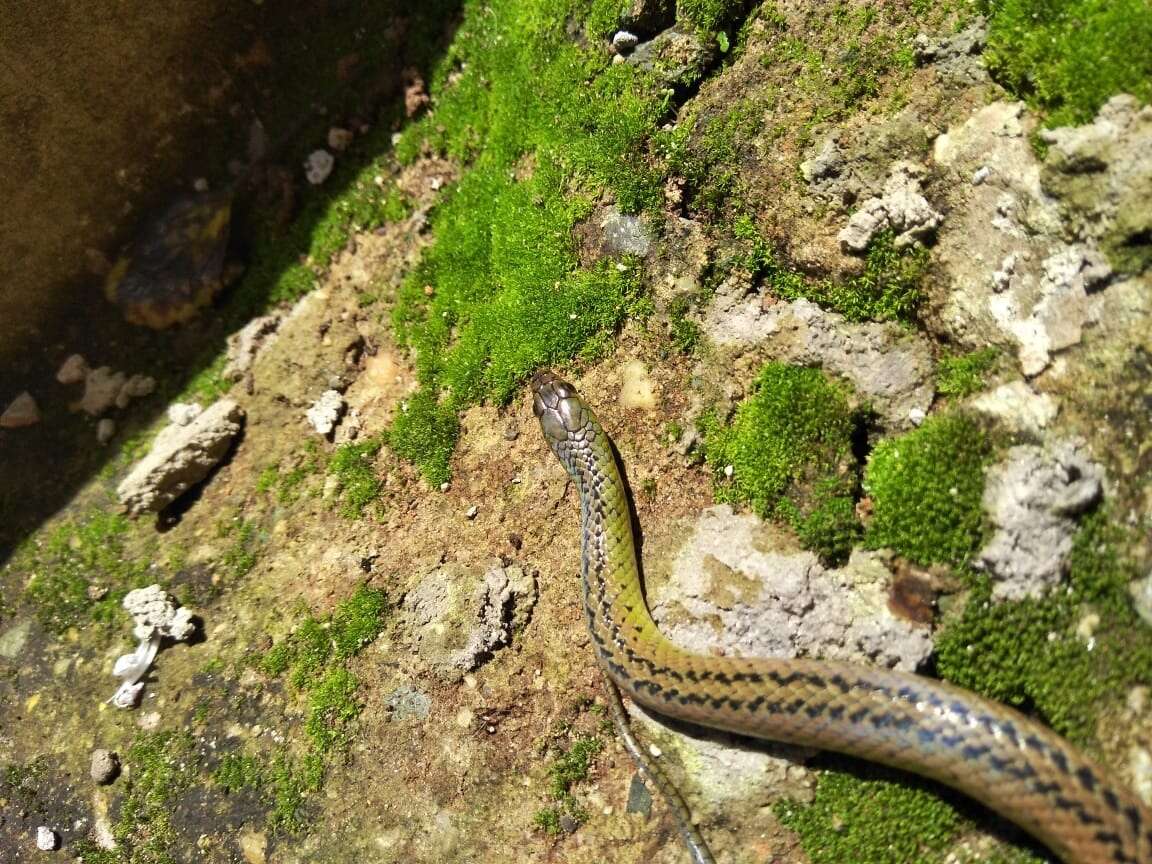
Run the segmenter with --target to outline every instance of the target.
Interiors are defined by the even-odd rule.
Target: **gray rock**
[[[674,30],[666,30],[651,40],[637,45],[629,56],[623,58],[625,62],[655,74],[666,87],[685,87],[699,79],[716,60],[716,50],[714,46],[704,42],[695,35]]]
[[[238,331],[227,338],[226,364],[221,376],[228,380],[238,380],[250,371],[259,353],[269,347],[275,340],[283,315],[275,314],[255,318]]]
[[[639,216],[622,214],[615,206],[605,210],[599,222],[603,238],[603,248],[607,254],[625,254],[646,257],[651,247],[651,240]]]
[[[409,720],[422,721],[428,718],[431,706],[431,700],[427,694],[410,685],[402,685],[391,692],[385,699],[385,705],[390,713],[390,719],[397,721],[405,721]]]
[[[636,34],[626,30],[619,30],[613,36],[611,41],[612,45],[618,53],[625,55],[631,52],[639,42],[639,38]]]
[[[104,749],[95,749],[91,756],[90,775],[93,781],[101,785],[111,784],[119,774],[119,760],[117,754],[112,751]]]
[[[330,389],[323,393],[306,411],[306,418],[314,430],[322,436],[330,435],[344,413],[346,406],[345,399],[338,390]]]
[[[224,399],[215,403],[185,426],[171,424],[163,429],[156,438],[149,453],[136,465],[117,488],[118,498],[130,514],[159,511],[203,479],[224,457],[243,426],[245,412],[235,401]]]
[[[105,366],[90,370],[85,380],[85,392],[75,407],[94,417],[98,417],[114,406],[118,397],[128,380],[126,373],[113,371],[110,367]]]
[[[526,622],[536,599],[536,586],[533,578],[519,567],[494,567],[482,573],[459,565],[447,564],[429,573],[405,598],[403,603],[413,648],[424,664],[447,680],[459,680],[463,673],[475,669],[495,650],[509,643],[515,630]]]
[[[876,553],[856,551],[844,567],[826,570],[811,551],[799,551],[752,514],[735,514],[727,504],[707,508],[698,519],[693,534],[675,560],[670,580],[652,593],[652,612],[662,631],[680,645],[701,653],[719,651],[733,656],[814,657],[852,661],[903,671],[915,671],[933,652],[929,628],[897,618],[888,608],[887,591],[892,575]]]
[[[1049,146],[1041,171],[1041,182],[1045,192],[1057,200],[1065,225],[1065,231],[1076,240],[1097,242],[1107,253],[1114,267],[1130,274],[1152,269],[1152,106],[1145,106],[1133,96],[1117,95],[1102,106],[1093,122],[1079,127],[1065,127],[1039,132]]]
[[[987,42],[987,22],[982,16],[978,16],[975,20],[960,32],[934,38],[921,33],[915,37],[913,46],[916,59],[922,65],[932,64],[942,80],[957,85],[975,85],[987,80],[987,75],[980,56]]]
[[[1102,492],[1103,468],[1090,460],[1082,444],[1074,441],[1061,441],[1047,451],[1032,445],[1012,447],[1003,460],[989,471],[982,504],[996,530],[977,557],[976,565],[987,571],[994,581],[993,596],[999,599],[1039,598],[1059,585],[1065,574],[1077,526],[1076,517],[1098,501]]]
[[[925,338],[894,323],[850,323],[837,313],[825,311],[806,299],[763,306],[760,295],[742,290],[738,284],[723,283],[706,309],[702,329],[717,347],[741,350],[760,345],[773,360],[820,366],[832,374],[845,378],[879,415],[887,429],[908,429],[911,416],[930,407],[934,394],[932,351]]]
[[[942,222],[943,216],[932,208],[922,193],[920,181],[921,168],[909,162],[899,162],[893,166],[881,196],[867,199],[849,220],[848,225],[837,235],[841,245],[846,252],[861,253],[867,249],[875,234],[890,228],[895,234],[895,244],[898,248],[911,245],[930,237]]]
[[[58,848],[59,844],[59,837],[55,831],[46,826],[38,826],[36,833],[36,846],[39,851],[52,851]]]
[[[32,623],[30,619],[20,619],[0,634],[0,657],[9,660],[13,660],[20,656],[27,644],[32,628]]]
[[[674,0],[631,0],[628,8],[622,15],[620,19],[620,26],[624,29],[648,35],[654,34],[671,26],[675,21],[676,9]]]

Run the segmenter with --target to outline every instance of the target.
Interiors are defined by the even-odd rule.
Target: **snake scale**
[[[540,372],[532,381],[534,411],[550,446],[575,483],[581,503],[583,604],[597,659],[613,683],[638,704],[665,716],[730,732],[838,752],[920,774],[955,788],[1021,826],[1069,864],[1152,864],[1152,815],[1140,799],[1057,735],[1017,711],[937,680],[846,663],[808,659],[737,658],[699,655],[676,646],[659,632],[645,604],[627,491],[609,437],[573,387],[550,372]],[[688,819],[684,829],[690,850],[698,835]],[[693,850],[698,862],[711,859]]]

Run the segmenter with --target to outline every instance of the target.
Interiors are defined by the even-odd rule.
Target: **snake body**
[[[841,662],[774,658],[735,658],[699,655],[678,647],[659,632],[644,601],[628,496],[609,437],[574,388],[548,371],[533,378],[534,410],[548,443],[575,483],[581,503],[583,604],[597,659],[612,681],[635,702],[662,715],[722,730],[842,753],[924,775],[955,788],[1021,826],[1069,864],[1152,864],[1152,815],[1139,798],[1053,732],[1015,710],[937,680]]]

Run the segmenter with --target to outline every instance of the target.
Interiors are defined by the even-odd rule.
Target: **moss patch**
[[[381,481],[375,471],[374,460],[382,445],[381,439],[375,438],[363,441],[346,443],[336,448],[328,462],[328,473],[336,479],[340,495],[338,510],[346,518],[359,518],[378,497],[381,487]]]
[[[940,395],[965,397],[977,392],[985,386],[985,377],[995,366],[1000,355],[996,348],[989,347],[960,355],[945,356],[940,359],[937,370],[937,391]]]
[[[989,0],[984,4],[991,15],[985,61],[994,78],[1012,92],[1047,113],[1049,126],[1082,124],[1091,120],[1100,106],[1113,94],[1130,93],[1146,102],[1152,101],[1152,53],[1146,50],[1130,50],[1128,46],[1152,46],[1152,7],[1144,0]]]
[[[945,860],[946,849],[958,834],[962,822],[954,809],[916,781],[895,781],[874,770],[868,772],[874,776],[862,777],[834,769],[821,772],[813,802],[806,806],[790,801],[781,802],[773,808],[782,823],[798,834],[805,852],[812,864],[839,864],[850,861],[859,864],[904,864],[911,861],[930,863]]]
[[[887,547],[920,564],[962,564],[979,546],[985,534],[981,504],[985,469],[997,451],[993,438],[972,419],[963,415],[940,415],[928,419],[923,426],[904,435],[881,442],[871,454],[864,474],[864,488],[872,501],[872,516],[866,528],[865,541],[870,548]]]
[[[1061,734],[1083,744],[1094,737],[1096,721],[1106,704],[1119,705],[1132,686],[1152,684],[1152,632],[1141,622],[1132,607],[1126,586],[1141,573],[1123,551],[1133,538],[1105,511],[1088,517],[1077,536],[1071,558],[1067,590],[1060,590],[1042,599],[992,603],[990,585],[985,576],[971,576],[974,587],[961,616],[947,624],[937,638],[938,670],[947,679],[997,700],[1031,710]],[[1100,617],[1090,644],[1075,632],[1077,623],[1091,613]]]
[[[120,806],[120,814],[112,832],[123,848],[116,860],[128,864],[174,864],[178,855],[177,837],[171,822],[173,808],[180,795],[193,786],[198,776],[194,742],[188,733],[160,732],[143,736],[128,749],[124,760],[130,771],[125,783],[126,791]]]
[[[625,65],[612,66],[606,53],[580,50],[565,32],[564,19],[582,20],[595,10],[577,2],[558,7],[542,0],[506,0],[496,4],[469,3],[451,51],[432,78],[432,113],[405,133],[396,150],[403,160],[428,147],[471,165],[432,216],[436,241],[401,288],[393,318],[399,339],[414,351],[422,390],[392,427],[388,440],[399,454],[417,463],[432,484],[448,479],[448,457],[459,430],[452,414],[483,399],[504,402],[536,367],[587,352],[598,353],[628,311],[639,288],[635,267],[610,264],[580,270],[572,230],[606,188],[627,212],[659,202],[659,178],[644,162],[642,145],[663,107],[665,95],[639,71]]]
[[[50,531],[43,540],[32,539],[18,552],[10,566],[14,573],[25,573],[28,581],[24,597],[33,604],[38,618],[47,628],[57,633],[88,620],[111,622],[117,617],[121,599],[128,591],[154,581],[147,561],[129,557],[127,543],[132,526],[126,518],[117,514],[94,510],[87,514],[62,523]]]
[[[603,747],[603,742],[595,736],[581,736],[574,741],[569,748],[554,758],[548,769],[550,795],[555,803],[538,811],[534,816],[533,823],[537,828],[551,835],[559,835],[566,824],[574,827],[587,820],[587,813],[579,804],[571,792],[572,786],[587,779],[594,758]]]
[[[713,471],[716,500],[749,503],[760,515],[782,518],[794,526],[805,545],[832,561],[844,560],[859,529],[854,513],[854,495],[857,483],[852,445],[855,420],[842,387],[828,381],[819,370],[769,362],[754,383],[754,393],[738,407],[730,425],[720,424],[713,418],[704,422],[704,454]]]

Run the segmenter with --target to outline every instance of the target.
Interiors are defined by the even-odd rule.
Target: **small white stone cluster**
[[[140,641],[136,650],[117,659],[112,673],[122,679],[122,684],[108,702],[118,708],[131,709],[138,704],[144,685],[143,681],[165,638],[175,641],[187,641],[195,634],[195,625],[190,610],[176,606],[173,598],[157,584],[129,592],[123,600],[123,607],[134,617],[134,637]]]

